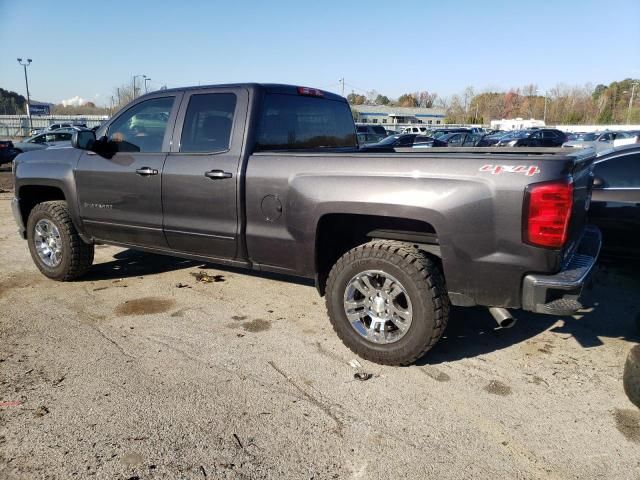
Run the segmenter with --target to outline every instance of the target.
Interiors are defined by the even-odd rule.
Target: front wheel
[[[27,224],[27,238],[32,259],[40,271],[49,278],[60,281],[71,281],[81,276],[92,266],[94,255],[94,246],[86,243],[79,236],[71,219],[66,202],[62,201],[50,201],[41,203],[35,206],[30,213]]]
[[[411,245],[396,241],[377,240],[359,246],[345,253],[334,265],[328,277],[326,292],[326,303],[330,319],[334,329],[346,346],[363,358],[377,363],[389,365],[406,365],[414,362],[425,354],[441,337],[448,319],[449,301],[441,271],[434,262]]]

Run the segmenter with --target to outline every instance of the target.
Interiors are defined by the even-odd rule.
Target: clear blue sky
[[[426,90],[445,96],[462,91],[468,84],[478,89],[516,87],[535,82],[542,91],[560,83],[571,85],[606,83],[628,77],[640,77],[640,0],[471,1],[461,0],[453,2],[421,0],[389,1],[215,1],[110,0],[105,2],[0,0],[0,87],[25,94],[22,68],[15,62],[17,57],[33,58],[29,71],[31,96],[38,100],[56,102],[76,96],[107,103],[115,87],[131,80],[133,74],[145,74],[161,84],[173,86],[242,81],[280,82],[320,87],[339,92],[338,79],[344,76],[348,93],[354,85],[359,90],[374,89],[393,98],[407,91]]]

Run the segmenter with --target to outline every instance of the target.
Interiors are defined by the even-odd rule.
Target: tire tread
[[[67,268],[59,276],[49,277],[59,281],[70,281],[81,277],[92,265],[94,258],[94,246],[86,243],[81,239],[71,219],[66,201],[58,200],[39,203],[31,210],[30,216],[40,212],[40,211],[52,217],[64,234],[69,239],[70,251],[69,256],[70,262]]]
[[[378,363],[389,365],[402,366],[411,364],[426,354],[438,341],[442,337],[448,321],[450,304],[443,277],[437,265],[427,256],[412,245],[403,242],[391,240],[375,240],[360,245],[347,252],[339,258],[332,268],[328,276],[325,301],[333,329],[345,345],[358,355]],[[360,345],[353,345],[345,335],[343,331],[337,324],[340,320],[334,317],[331,312],[331,303],[334,292],[334,284],[340,272],[353,262],[361,259],[373,257],[379,259],[398,260],[397,264],[401,266],[416,284],[426,286],[425,293],[428,293],[421,301],[429,300],[433,303],[434,323],[431,333],[424,341],[421,347],[410,355],[399,360],[367,351]]]

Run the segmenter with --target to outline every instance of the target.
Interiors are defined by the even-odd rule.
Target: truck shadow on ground
[[[280,274],[250,270],[217,264],[213,264],[171,256],[162,255],[129,249],[121,251],[115,254],[112,261],[94,264],[86,275],[82,277],[79,281],[87,281],[108,280],[128,278],[150,275],[192,268],[204,271],[211,269],[224,272],[234,273],[307,286],[315,286],[312,280]]]
[[[197,267],[203,263],[181,258],[161,255],[133,250],[124,250],[115,254],[112,261],[94,264],[86,275],[81,278],[80,281],[91,281],[129,278],[173,271],[183,269]]]
[[[509,347],[525,341],[547,330],[562,335],[564,339],[571,335],[583,348],[592,348],[604,345],[600,337],[617,338],[636,342],[640,342],[640,277],[637,272],[640,271],[640,262],[605,258],[600,261],[591,286],[584,291],[583,302],[585,309],[575,316],[559,316],[537,314],[516,310],[512,311],[518,321],[511,329],[499,329],[486,308],[453,308],[447,328],[442,339],[418,364],[436,364],[470,358]]]
[[[517,345],[547,330],[565,336],[572,336],[584,349],[603,345],[601,337],[618,338],[640,343],[640,274],[640,261],[606,259],[601,259],[591,287],[586,290],[584,297],[585,311],[575,316],[559,317],[550,315],[534,314],[517,310],[513,311],[518,321],[511,329],[499,329],[486,308],[453,308],[447,328],[442,339],[418,364],[436,364],[470,358]],[[274,273],[256,271],[131,250],[124,250],[115,254],[112,261],[94,265],[82,281],[93,281],[137,277],[185,269],[214,270],[312,287],[315,283],[311,280]]]

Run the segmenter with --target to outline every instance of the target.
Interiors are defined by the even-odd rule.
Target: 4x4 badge
[[[516,165],[518,166],[510,165],[496,165],[488,164],[482,166],[478,171],[485,172],[491,172],[492,174],[513,173],[518,173],[523,174],[527,176],[533,176],[540,173],[540,168],[536,166]]]

